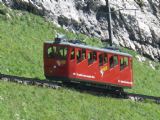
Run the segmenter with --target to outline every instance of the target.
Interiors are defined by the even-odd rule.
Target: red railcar
[[[129,54],[121,52],[115,50],[98,48],[93,47],[81,44],[76,44],[69,42],[60,42],[46,41],[44,44],[44,73],[46,77],[46,78],[54,80],[78,81],[101,84],[105,85],[114,86],[122,88],[123,87],[127,87],[129,88],[133,86],[133,82],[132,63],[132,56]],[[59,40],[61,39],[57,38],[55,38]]]

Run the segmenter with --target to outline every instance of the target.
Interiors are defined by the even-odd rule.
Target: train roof
[[[112,53],[125,56],[131,57],[133,56],[127,53],[122,52],[115,50],[104,48],[93,47],[88,45],[81,44],[77,44],[76,42],[76,44],[68,42],[64,42],[56,43],[53,41],[45,41],[45,43],[50,44],[54,44],[65,45],[69,46],[82,48],[87,49],[91,49],[92,50],[105,52],[110,53]]]

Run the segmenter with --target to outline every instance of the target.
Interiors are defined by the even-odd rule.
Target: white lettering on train
[[[73,73],[74,76],[76,76],[88,78],[93,78],[94,80],[95,76],[91,75],[80,74],[78,73]]]
[[[118,80],[118,83],[127,84],[131,84],[132,86],[133,82],[131,82],[121,80]]]

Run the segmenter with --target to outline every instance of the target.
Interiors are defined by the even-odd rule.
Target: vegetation
[[[103,96],[95,96],[91,94],[87,93],[81,93],[75,90],[65,88],[58,90],[49,89],[45,88],[44,89],[36,87],[31,86],[27,86],[4,82],[0,82],[0,119],[5,120],[41,120],[60,119],[87,120],[104,120],[108,119],[113,120],[123,120],[127,119],[134,120],[147,120],[154,119],[156,120],[160,118],[160,111],[159,106],[151,102],[134,102],[130,100],[115,99]],[[81,39],[91,45],[103,46],[97,39],[92,38],[82,35],[76,35],[68,31],[56,27],[51,23],[40,17],[30,13],[22,11],[13,10],[9,9],[2,5],[0,5],[0,72],[5,74],[9,74],[28,77],[44,79],[43,72],[43,42],[46,40],[51,40],[55,37],[56,33],[61,33],[66,34],[68,38],[76,38]],[[140,93],[150,95],[160,96],[159,92],[160,90],[160,70],[159,63],[153,63],[157,66],[155,71],[150,67],[148,61],[140,63],[134,57],[133,69],[134,67],[134,73],[135,87],[132,89],[126,91],[128,91],[136,93]],[[138,54],[129,50],[123,49],[135,57]]]
[[[150,120],[157,120],[160,118],[160,114],[159,105],[152,103],[148,103],[134,102],[129,100],[125,100],[112,98],[101,96],[96,96],[86,93],[81,93],[74,90],[68,89],[52,90],[54,89],[44,89],[36,87],[30,86],[26,86],[10,83],[0,82],[0,108],[1,106],[0,112],[1,120],[108,120],[106,119],[113,120]]]

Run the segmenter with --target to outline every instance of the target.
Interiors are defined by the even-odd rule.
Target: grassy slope
[[[160,116],[160,106],[153,103],[147,103],[135,102],[128,100],[124,100],[111,98],[100,96],[96,96],[85,93],[80,93],[76,91],[69,89],[62,89],[58,90],[48,89],[44,89],[36,87],[19,85],[11,83],[0,82],[0,112],[1,120],[13,120],[11,119],[18,120],[23,120],[21,119],[28,120],[53,120],[51,119],[58,120],[108,120],[106,119],[113,120],[153,120],[151,119],[157,120]]]
[[[121,100],[110,98],[95,96],[88,94],[66,89],[57,90],[45,89],[35,87],[27,86],[23,86],[15,84],[0,82],[0,120],[3,119],[5,120],[10,119],[53,119],[51,118],[60,119],[64,118],[69,119],[108,119],[131,119],[135,120],[140,119],[156,119],[160,118],[160,110],[158,105],[151,103],[139,103],[128,100]],[[45,40],[54,38],[56,32],[59,33],[64,33],[70,38],[78,37],[73,34],[65,31],[60,28],[57,28],[44,20],[44,19],[40,17],[26,12],[18,11],[11,11],[0,4],[0,72],[7,74],[12,74],[21,76],[32,77],[44,78],[43,73],[43,66],[42,51],[43,43]],[[128,91],[146,94],[151,95],[155,95],[160,96],[159,92],[160,90],[160,70],[152,70],[149,66],[147,62],[143,63],[140,63],[134,60],[134,65],[135,87]],[[85,38],[85,41],[93,45],[95,44],[101,45],[96,39],[91,39],[82,35],[78,35],[79,38]],[[134,55],[137,53],[129,51]],[[94,41],[92,43],[89,41]]]

